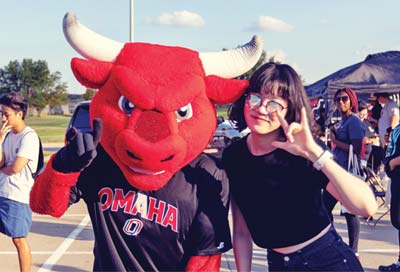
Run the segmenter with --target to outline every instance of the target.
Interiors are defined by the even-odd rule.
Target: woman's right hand
[[[4,121],[0,130],[0,143],[3,143],[7,134],[11,130],[12,126],[10,125],[8,125],[8,120]]]
[[[292,154],[297,156],[301,156],[312,161],[313,162],[322,154],[323,150],[315,141],[309,126],[307,115],[305,108],[303,107],[301,110],[301,119],[300,123],[294,122],[288,124],[281,112],[278,112],[278,119],[285,134],[287,139],[285,142],[277,141],[273,141],[272,145],[278,148],[283,149]]]

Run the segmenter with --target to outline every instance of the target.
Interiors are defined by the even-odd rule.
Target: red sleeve
[[[67,209],[70,193],[70,188],[75,185],[80,174],[80,172],[66,174],[57,171],[52,168],[52,161],[55,155],[53,154],[48,163],[44,171],[38,177],[35,181],[30,194],[30,206],[33,212],[50,215],[56,217],[62,216]]]
[[[219,255],[205,256],[193,256],[190,258],[188,263],[186,267],[186,271],[220,271],[221,261],[221,254],[217,254]]]

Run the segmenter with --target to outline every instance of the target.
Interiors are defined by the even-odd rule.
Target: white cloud
[[[170,25],[184,27],[202,27],[205,23],[202,17],[199,15],[195,13],[184,10],[182,11],[176,11],[172,13],[165,13],[161,14],[158,18],[148,18],[146,19],[146,23],[152,24],[165,25]]]
[[[294,28],[293,26],[277,18],[276,18],[269,16],[259,16],[258,20],[252,24],[249,28],[251,30],[263,31],[284,32],[291,32]]]
[[[287,64],[291,66],[300,76],[302,72],[302,70],[298,64],[294,62],[290,62],[289,63],[287,54],[281,49],[275,49],[273,50],[267,50],[267,61],[272,57],[274,57],[274,61],[276,61],[283,64]]]
[[[355,51],[355,53],[356,55],[361,57],[363,58],[370,54],[378,53],[376,52],[376,48],[373,48],[375,47],[371,45],[367,45],[365,46],[364,47],[360,49]]]
[[[285,52],[281,49],[276,49],[274,50],[269,50],[265,53],[267,53],[267,59],[274,57],[274,60],[281,63],[286,63],[287,61],[287,56]]]
[[[386,47],[379,47],[372,45],[369,44],[364,46],[360,49],[355,51],[355,55],[361,57],[359,58],[364,58],[371,54],[374,54],[389,51],[393,50],[398,51],[400,50],[400,46]]]

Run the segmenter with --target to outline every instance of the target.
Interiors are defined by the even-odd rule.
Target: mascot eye
[[[122,111],[128,115],[130,115],[135,107],[135,105],[126,98],[123,96],[122,95],[119,99],[118,104],[119,107]]]
[[[177,122],[179,122],[190,119],[192,117],[193,113],[191,104],[189,102],[189,104],[181,108],[175,112],[175,113],[177,117]]]

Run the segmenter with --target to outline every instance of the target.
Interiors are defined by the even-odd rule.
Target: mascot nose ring
[[[137,135],[143,139],[153,143],[155,143],[167,137],[172,133],[169,127],[169,123],[167,117],[162,113],[151,110],[149,111],[143,111],[137,120],[134,129]]]

